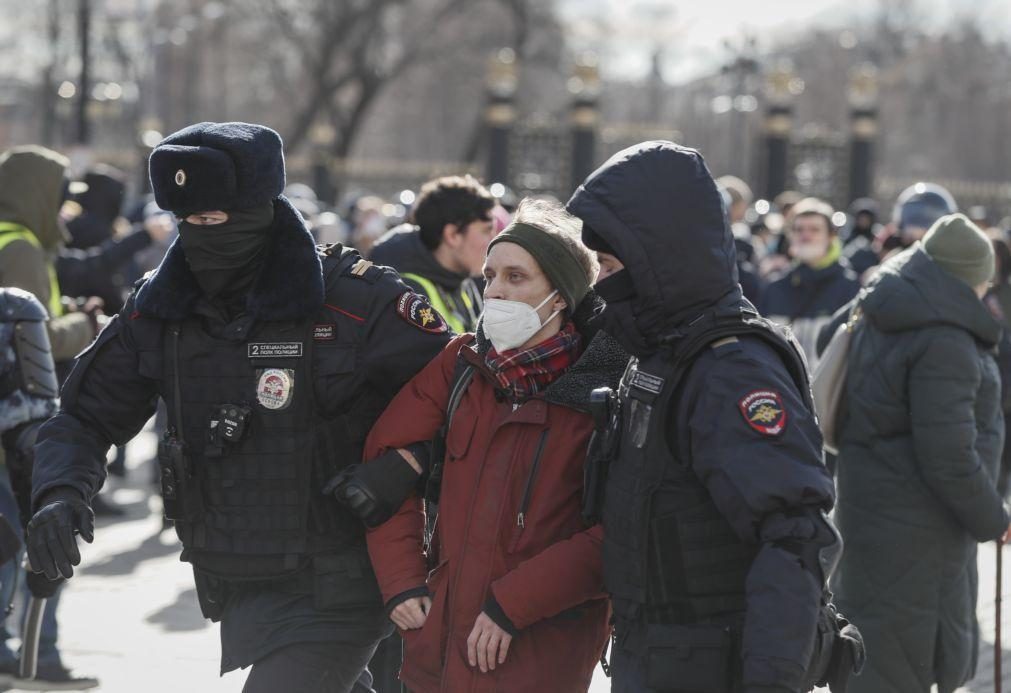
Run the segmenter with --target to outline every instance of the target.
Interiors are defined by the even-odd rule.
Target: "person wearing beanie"
[[[598,271],[592,252],[580,243],[578,223],[555,202],[524,200],[510,225],[490,244],[484,264],[485,308],[476,331],[456,338],[396,396],[369,435],[363,464],[349,484],[369,488],[371,496],[383,498],[384,511],[363,518],[370,526],[369,549],[386,606],[405,639],[405,657],[400,679],[415,693],[478,690],[586,691],[610,632],[608,601],[603,593],[600,525],[585,524],[581,512],[584,461],[594,422],[587,409],[593,389],[616,386],[628,358],[617,342],[589,322],[602,307],[590,287]],[[438,517],[427,520],[435,529],[426,560],[421,496],[414,490],[421,467],[408,451],[414,444],[435,439],[445,461],[432,468],[424,494],[429,512],[438,501]],[[418,468],[396,488],[388,479],[414,465]]]
[[[616,402],[598,441],[610,441],[590,453],[608,460],[602,507],[604,583],[613,603],[616,644],[612,652],[613,690],[631,693],[688,688],[739,693],[798,693],[833,675],[843,676],[859,649],[850,632],[832,652],[817,632],[834,617],[823,601],[825,584],[840,546],[826,512],[832,507],[835,489],[822,461],[822,440],[810,400],[807,370],[798,345],[784,329],[762,318],[742,294],[733,236],[720,192],[699,151],[670,142],[651,140],[618,152],[578,187],[566,208],[583,222],[582,238],[592,250],[614,254],[622,266],[594,286],[607,305],[595,320],[633,355],[617,391],[602,399]],[[817,664],[835,653],[839,667],[831,673]]]
[[[221,623],[222,673],[252,666],[244,688],[247,693],[372,690],[367,664],[379,641],[392,632],[368,558],[363,527],[324,488],[342,469],[359,461],[366,433],[395,392],[447,345],[450,336],[444,319],[390,270],[363,260],[354,249],[335,246],[317,248],[301,217],[283,195],[285,172],[281,137],[265,126],[243,123],[199,123],[168,136],[150,155],[150,177],[157,205],[179,217],[179,235],[156,270],[139,284],[120,312],[81,356],[62,393],[61,410],[39,432],[27,545],[32,567],[50,579],[70,578],[80,560],[75,535],[93,541],[93,516],[89,501],[104,482],[106,450],[129,441],[154,413],[158,398],[165,400],[170,430],[160,444],[158,460],[166,519],[172,520],[183,545],[182,559],[192,564],[203,615]]]
[[[848,356],[843,419],[839,429],[837,521],[846,545],[832,588],[841,610],[860,627],[870,654],[864,672],[850,681],[849,691],[859,693],[895,691],[951,693],[964,684],[976,668],[978,650],[976,544],[1009,538],[1009,515],[995,483],[1005,435],[1000,376],[994,353],[1001,337],[1001,326],[981,300],[994,275],[995,257],[989,238],[961,214],[951,214],[937,219],[919,242],[884,262],[878,274],[843,315],[856,315]]]
[[[942,270],[964,282],[982,298],[994,277],[996,265],[995,253],[989,237],[963,214],[957,213],[942,217],[936,221],[923,238],[923,249]]]

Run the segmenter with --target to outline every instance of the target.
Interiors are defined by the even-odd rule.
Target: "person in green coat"
[[[846,548],[833,585],[840,610],[862,630],[869,656],[864,671],[851,682],[850,693],[927,693],[935,683],[940,693],[950,693],[974,675],[978,651],[976,543],[1008,538],[1009,516],[994,483],[1004,438],[999,372],[993,356],[1001,328],[981,301],[994,275],[994,253],[988,237],[960,213],[939,218],[922,241],[886,262],[873,282],[857,299],[861,312],[849,351],[846,410],[841,426],[836,519]]]

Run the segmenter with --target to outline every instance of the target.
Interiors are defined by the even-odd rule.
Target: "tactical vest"
[[[209,575],[232,580],[257,580],[278,578],[298,572],[316,556],[365,543],[361,523],[319,489],[340,469],[359,460],[362,452],[351,445],[342,418],[326,418],[316,406],[313,365],[315,317],[297,322],[254,322],[246,335],[235,339],[208,334],[199,316],[163,325],[163,374],[160,390],[168,407],[171,433],[181,433],[191,474],[187,515],[175,524],[184,549],[182,558]],[[366,304],[372,287],[356,279],[341,286],[343,305]],[[218,428],[237,424],[235,413],[248,412],[240,438],[234,442],[222,441]],[[330,272],[341,272],[358,259],[357,253],[347,253]]]
[[[730,336],[755,335],[776,348],[811,408],[806,363],[788,331],[751,313],[696,324],[671,347],[665,347],[649,358],[631,360],[619,386],[620,413],[617,451],[609,466],[603,512],[604,536],[604,578],[618,619],[659,623],[691,624],[746,610],[745,580],[759,547],[742,542],[714,503],[704,485],[693,472],[689,460],[678,459],[674,427],[680,382],[698,354],[714,342]]]

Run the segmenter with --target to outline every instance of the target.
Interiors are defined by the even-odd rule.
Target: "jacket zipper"
[[[525,517],[528,509],[534,481],[536,477],[548,434],[550,429],[544,429],[541,433],[536,450],[532,466],[526,482],[517,519],[517,525],[520,529],[525,527]]]

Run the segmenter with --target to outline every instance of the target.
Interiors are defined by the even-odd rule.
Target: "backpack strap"
[[[465,361],[459,353],[456,358],[444,424],[440,428],[432,442],[432,453],[429,476],[425,488],[424,501],[426,513],[426,522],[423,544],[425,554],[431,556],[431,548],[438,517],[438,505],[441,493],[441,481],[446,458],[446,438],[456,412],[476,372],[476,367]]]

